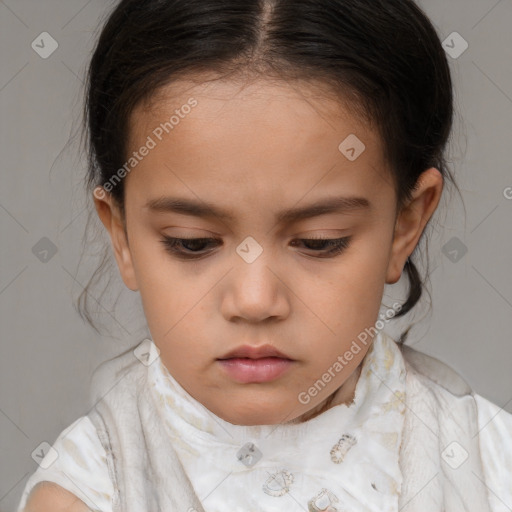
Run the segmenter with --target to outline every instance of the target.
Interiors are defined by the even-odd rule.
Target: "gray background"
[[[72,305],[97,262],[93,254],[107,239],[101,233],[80,260],[87,210],[81,179],[86,171],[77,134],[81,116],[83,76],[100,21],[113,2],[94,0],[0,0],[0,112],[2,184],[0,191],[1,262],[0,275],[0,512],[14,511],[28,476],[37,469],[31,454],[43,440],[52,444],[60,432],[87,411],[90,375],[98,364],[142,340],[147,334],[137,294],[125,289],[114,308],[115,293],[98,301],[103,320],[113,326],[112,336],[97,334],[80,319]],[[385,329],[393,335],[411,321],[417,322],[408,343],[439,358],[456,368],[478,393],[512,413],[512,340],[509,329],[512,310],[512,242],[511,235],[512,191],[512,167],[509,156],[512,132],[512,0],[425,0],[420,3],[434,23],[443,41],[456,30],[470,45],[458,59],[449,58],[455,82],[457,117],[449,158],[463,194],[467,217],[459,197],[447,190],[433,219],[429,252],[433,310],[428,312],[428,294],[416,313]],[[45,30],[57,40],[59,47],[47,60],[40,57],[30,45]],[[46,236],[58,251],[45,263],[32,250]],[[387,290],[386,297],[403,298],[403,280]],[[111,290],[122,290],[122,282],[115,274]],[[455,247],[459,254],[447,252]]]

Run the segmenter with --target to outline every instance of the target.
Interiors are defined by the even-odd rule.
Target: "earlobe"
[[[101,221],[109,234],[115,258],[124,283],[131,291],[137,291],[138,287],[133,264],[132,257],[126,234],[125,227],[119,208],[115,203],[111,195],[105,192],[101,187],[97,187],[94,192],[94,201],[96,210]]]
[[[440,172],[435,168],[430,168],[422,173],[419,178],[416,189],[412,193],[412,199],[401,210],[396,219],[392,248],[386,276],[386,284],[395,284],[400,278],[408,258],[417,245],[426,225],[438,206],[443,187],[443,178]]]

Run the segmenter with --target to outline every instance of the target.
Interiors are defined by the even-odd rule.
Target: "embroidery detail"
[[[308,512],[339,512],[338,508],[334,505],[339,502],[338,498],[330,491],[324,488],[313,499],[308,502]]]
[[[270,496],[279,497],[289,492],[291,484],[293,483],[294,479],[293,475],[287,470],[284,469],[271,475],[262,486],[264,492]]]
[[[331,459],[335,464],[340,464],[343,460],[348,451],[357,443],[357,439],[353,435],[349,434],[343,434],[338,443],[333,446],[330,452]]]

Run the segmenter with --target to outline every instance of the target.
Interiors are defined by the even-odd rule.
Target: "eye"
[[[311,250],[314,252],[321,253],[320,258],[333,257],[342,253],[349,245],[352,237],[342,237],[344,238],[332,239],[314,238],[294,240],[292,243],[298,241],[304,243],[307,249]]]
[[[205,252],[204,253],[205,246],[212,245],[212,243],[220,242],[222,241],[212,238],[176,238],[165,236],[161,241],[168,252],[179,257],[187,259],[192,259],[204,256]]]
[[[196,259],[208,254],[207,248],[222,243],[222,240],[211,238],[177,238],[165,236],[161,241],[168,252],[178,257],[185,259]],[[342,253],[350,245],[351,237],[345,237],[336,239],[313,238],[305,239],[297,239],[292,241],[292,245],[296,246],[295,242],[300,242],[304,244],[306,248],[316,253],[320,253],[319,258],[333,257]]]

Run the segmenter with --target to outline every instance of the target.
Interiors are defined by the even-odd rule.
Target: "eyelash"
[[[200,258],[209,253],[203,252],[186,252],[176,247],[181,244],[194,242],[199,243],[221,242],[221,240],[210,238],[177,238],[165,236],[161,241],[167,251],[171,254],[183,259],[191,260]],[[340,255],[344,250],[348,248],[352,237],[346,237],[335,239],[314,238],[300,239],[295,239],[301,242],[322,242],[333,248],[324,252],[322,256],[316,256],[319,258],[331,258]],[[321,252],[321,251],[310,249],[315,252]]]

